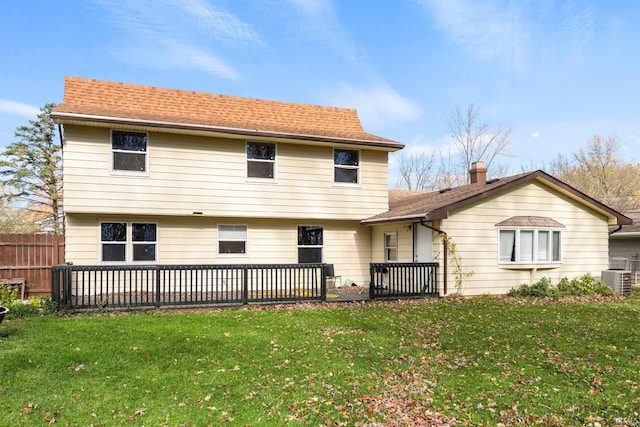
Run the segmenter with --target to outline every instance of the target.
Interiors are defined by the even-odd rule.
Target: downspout
[[[60,142],[61,146],[61,151],[63,148],[63,140],[62,127],[60,123],[58,123],[58,129]]]
[[[447,293],[447,278],[448,274],[447,269],[448,262],[447,253],[448,253],[447,246],[447,239],[443,239],[443,292],[446,297]],[[438,233],[447,237],[447,233],[441,230],[427,224],[424,219],[420,219],[420,225],[430,229]]]
[[[617,229],[614,230],[609,233],[609,235],[611,235],[621,230],[622,226],[623,225],[619,224],[618,225]]]

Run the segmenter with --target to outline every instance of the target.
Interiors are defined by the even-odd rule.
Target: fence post
[[[324,303],[325,302],[327,301],[327,281],[326,268],[326,264],[322,264],[321,269],[321,299]]]
[[[161,281],[161,270],[159,266],[155,266],[156,269],[155,298],[156,307],[160,307],[160,303],[161,287],[160,285]]]
[[[249,291],[248,287],[249,287],[248,275],[249,271],[247,266],[243,266],[241,270],[240,270],[243,275],[243,299],[242,301],[244,305],[248,304],[249,300]]]
[[[60,288],[59,271],[57,267],[53,266],[51,270],[51,293],[52,301],[56,304],[56,308],[60,308],[60,299],[59,292]]]

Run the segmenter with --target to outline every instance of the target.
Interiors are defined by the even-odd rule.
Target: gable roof
[[[331,107],[247,98],[191,91],[162,88],[68,76],[65,80],[64,100],[53,111],[51,116],[58,123],[91,122],[192,130],[251,136],[259,136],[383,147],[394,151],[403,148],[403,144],[364,132],[355,109]]]
[[[631,219],[542,171],[538,170],[507,177],[489,180],[483,183],[478,183],[437,191],[420,191],[390,190],[388,211],[361,221],[362,224],[369,225],[387,222],[446,219],[451,211],[499,194],[529,182],[537,181],[555,189],[607,216],[610,224],[632,224]]]

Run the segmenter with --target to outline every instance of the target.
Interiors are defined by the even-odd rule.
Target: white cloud
[[[509,66],[514,67],[520,66],[523,60],[524,52],[528,37],[528,33],[523,17],[523,12],[517,6],[518,2],[510,2],[504,5],[499,2],[477,2],[473,0],[420,0],[429,14],[435,21],[437,26],[458,45],[473,55],[483,60],[496,59]]]
[[[235,15],[220,9],[205,0],[130,0],[122,2],[116,2],[112,0],[95,0],[95,4],[106,12],[106,21],[118,31],[116,55],[122,59],[140,65],[157,68],[187,68],[203,70],[229,80],[236,80],[239,74],[234,68],[217,54],[214,47],[233,46],[261,43],[261,39],[251,26]]]
[[[319,42],[328,45],[332,51],[338,56],[348,61],[352,64],[358,64],[357,48],[355,43],[349,33],[341,23],[331,0],[288,0],[300,14],[299,22],[296,26],[299,38]]]
[[[408,121],[416,119],[421,115],[421,110],[419,105],[414,101],[401,95],[389,86],[383,84],[366,88],[355,87],[344,84],[338,86],[338,91],[330,96],[330,102],[337,106],[347,107],[356,109],[365,129],[379,128],[391,125],[394,123]]]
[[[535,132],[530,136],[533,138],[539,138],[540,136],[540,135],[537,131]]]
[[[8,115],[26,118],[31,119],[35,119],[40,112],[40,108],[26,104],[13,101],[0,99],[0,114]]]

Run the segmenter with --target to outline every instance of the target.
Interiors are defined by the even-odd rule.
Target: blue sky
[[[627,156],[637,159],[640,146],[640,63],[640,6],[634,1],[553,1],[395,0],[391,1],[283,0],[69,0],[63,1],[5,0],[0,5],[0,27],[2,71],[0,82],[0,147],[12,142],[15,128],[28,122],[46,102],[62,102],[64,75],[68,75],[266,99],[356,108],[366,131],[407,144],[406,152],[448,150],[446,116],[473,103],[479,107],[481,120],[513,127],[510,158],[503,160],[517,173],[523,168],[540,167],[561,153],[568,154],[582,147],[593,134],[617,134]]]

